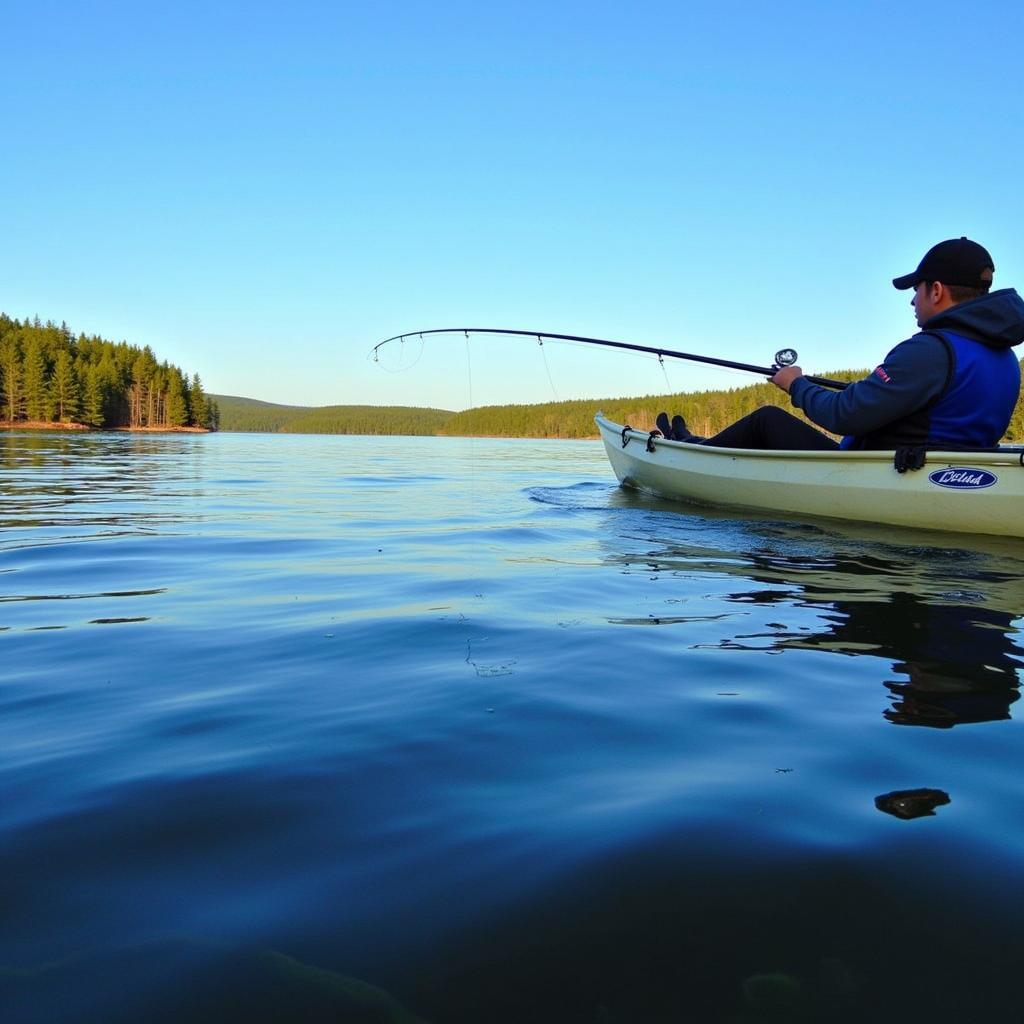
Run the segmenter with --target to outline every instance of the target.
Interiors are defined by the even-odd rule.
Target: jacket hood
[[[1024,341],[1024,302],[1014,288],[996,290],[982,297],[958,304],[930,318],[921,327],[922,331],[946,329],[966,336],[997,349],[1008,349]]]

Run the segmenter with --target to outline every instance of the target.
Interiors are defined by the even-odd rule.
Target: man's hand
[[[797,365],[790,365],[782,368],[769,379],[771,383],[788,393],[792,383],[797,378],[803,376],[802,369]]]

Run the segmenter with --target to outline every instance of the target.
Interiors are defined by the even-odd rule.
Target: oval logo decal
[[[952,467],[934,471],[928,475],[931,482],[942,487],[957,489],[982,489],[992,486],[997,480],[996,475],[985,470],[963,467]]]

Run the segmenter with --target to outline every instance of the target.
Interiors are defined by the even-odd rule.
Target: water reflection
[[[94,532],[96,528],[134,526],[145,530],[180,521],[200,492],[203,475],[203,435],[140,435],[118,432],[32,432],[2,431],[0,441],[0,529],[26,530],[28,539],[22,536],[4,542],[9,548],[38,543],[43,531],[57,527]]]
[[[769,623],[771,631],[723,635],[709,644],[720,648],[759,650],[813,649],[888,660],[896,678],[884,681],[892,705],[882,712],[892,724],[950,728],[955,725],[1009,719],[1011,706],[1019,699],[1019,673],[1024,660],[1017,624],[1024,599],[1024,579],[1006,569],[1005,557],[996,569],[985,554],[963,551],[894,548],[885,554],[788,552],[777,550],[727,552],[694,545],[664,544],[641,554],[614,553],[608,557],[633,572],[691,574],[710,571],[743,580],[746,586],[722,596],[731,604],[779,605],[781,619],[794,609],[812,611],[795,630],[779,622]],[[724,615],[657,615],[644,618],[617,618],[616,623],[667,625],[698,620],[724,622]]]
[[[1019,626],[1024,599],[1024,574],[1006,552],[852,543],[819,530],[772,525],[762,548],[742,550],[655,540],[634,553],[610,552],[607,560],[653,580],[668,576],[738,580],[743,584],[715,597],[726,605],[757,605],[762,626],[753,632],[740,632],[736,625],[748,619],[728,614],[683,615],[658,613],[611,622],[663,626],[709,623],[700,647],[777,653],[788,650],[811,650],[888,663],[879,673],[888,703],[880,712],[889,724],[945,730],[964,725],[1008,720],[1020,694],[1020,673],[1024,658]],[[934,816],[937,808],[950,803],[950,795],[941,789],[923,788],[884,793],[874,800],[878,810],[903,820]]]
[[[838,600],[832,603],[831,628],[817,634],[783,641],[781,646],[818,647],[843,653],[870,650],[873,655],[892,661],[892,673],[903,678],[883,682],[890,694],[891,706],[882,713],[893,724],[948,728],[961,724],[1010,719],[1010,707],[1020,697],[1018,672],[1022,650],[1016,645],[1013,613],[972,603],[936,604],[906,592],[895,592],[883,600]]]

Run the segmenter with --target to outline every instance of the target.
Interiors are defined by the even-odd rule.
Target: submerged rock
[[[182,937],[148,942],[123,949],[87,952],[57,962],[19,969],[0,966],[0,988],[9,1004],[3,1022],[50,1020],[102,1020],[109,1024],[129,1024],[142,1019],[152,1024],[214,1024],[226,1020],[244,1020],[249,1024],[279,1024],[282,1020],[314,1024],[427,1024],[389,993],[360,979],[304,963],[274,949],[243,949],[203,938]]]
[[[875,805],[879,810],[904,820],[935,815],[935,808],[949,804],[951,799],[945,791],[931,788],[921,788],[912,790],[895,791],[875,797]]]
[[[759,1011],[773,1013],[798,1010],[803,1006],[804,996],[801,984],[795,977],[782,973],[765,973],[752,975],[745,979],[742,984],[744,998],[750,1008]]]

